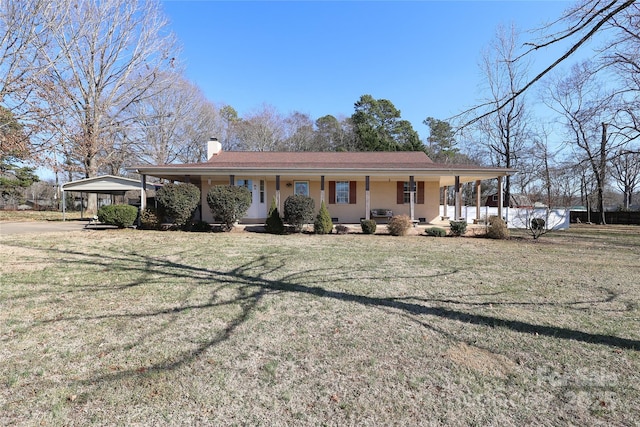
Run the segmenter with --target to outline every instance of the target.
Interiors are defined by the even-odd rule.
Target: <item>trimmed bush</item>
[[[230,231],[233,227],[236,221],[240,220],[246,213],[251,205],[252,197],[250,190],[244,187],[227,185],[218,185],[210,188],[207,194],[207,201],[213,216],[220,219],[222,223],[222,227],[224,231]]]
[[[199,221],[193,221],[190,226],[188,231],[197,232],[208,232],[212,230],[212,228],[210,224],[204,221],[197,220]]]
[[[198,187],[189,183],[164,184],[156,193],[156,199],[162,207],[164,211],[171,221],[181,228],[188,224],[200,202],[200,191]]]
[[[160,218],[158,214],[154,208],[147,208],[141,212],[140,217],[140,225],[141,229],[150,230],[159,230],[161,222]]]
[[[402,236],[406,235],[408,230],[412,227],[412,223],[410,218],[406,215],[396,215],[391,218],[387,224],[387,228],[390,234],[394,236]]]
[[[445,229],[438,227],[431,227],[426,229],[425,228],[425,233],[427,236],[438,237],[445,237],[447,233]]]
[[[312,198],[302,195],[288,196],[284,203],[284,221],[292,226],[296,232],[301,232],[305,224],[310,223],[314,218],[313,214],[315,209],[314,202]]]
[[[316,217],[314,224],[314,233],[319,234],[329,234],[333,229],[333,225],[330,214],[323,200],[320,209]]]
[[[280,215],[276,204],[276,200],[275,195],[272,199],[271,205],[268,214],[265,225],[265,229],[268,233],[275,234],[283,234],[285,229],[284,224]]]
[[[507,239],[510,237],[510,233],[508,229],[505,221],[501,218],[497,216],[490,216],[488,222],[487,237],[494,239]]]
[[[364,219],[366,220],[361,220],[361,224],[362,232],[365,234],[374,234],[376,230],[377,226],[377,225],[376,221],[371,219],[368,220]]]
[[[467,225],[467,220],[453,221],[454,220],[450,221],[450,233],[452,236],[456,236],[456,237],[464,235],[466,233]]]
[[[100,222],[107,224],[116,226],[119,228],[124,228],[132,226],[137,218],[138,208],[130,205],[108,205],[100,208],[97,215]]]
[[[349,227],[340,224],[336,226],[336,233],[339,234],[348,234],[350,231]]]

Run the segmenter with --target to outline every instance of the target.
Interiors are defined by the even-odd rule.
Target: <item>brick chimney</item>
[[[211,137],[207,143],[207,159],[211,159],[214,155],[218,155],[222,150],[222,148],[221,144],[216,137]]]

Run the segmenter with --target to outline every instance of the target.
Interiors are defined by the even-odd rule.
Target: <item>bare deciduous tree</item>
[[[623,209],[629,210],[632,203],[632,196],[636,189],[640,183],[640,154],[633,152],[623,152],[618,153],[611,161],[611,174],[618,187],[623,193]]]
[[[617,122],[617,111],[611,108],[615,103],[615,96],[603,88],[602,84],[595,77],[591,63],[583,62],[574,66],[568,76],[560,77],[549,83],[545,103],[562,117],[569,137],[568,141],[574,149],[579,160],[588,166],[595,180],[597,196],[597,207],[601,214],[600,223],[606,223],[604,215],[604,194],[607,176],[607,165],[613,153],[629,140],[621,134],[607,130]]]
[[[525,102],[523,97],[516,98],[512,96],[527,78],[527,69],[525,63],[515,61],[518,37],[515,28],[499,27],[495,38],[489,49],[484,52],[481,65],[487,92],[487,103],[493,103],[495,110],[492,114],[484,117],[476,123],[478,134],[486,149],[486,154],[494,166],[512,168],[517,166],[518,159],[530,142],[530,119]],[[505,200],[510,200],[511,186],[511,177],[507,176],[505,182]],[[512,98],[510,102],[503,105],[504,98]]]
[[[246,117],[238,124],[238,130],[240,149],[251,151],[277,151],[284,139],[284,120],[278,111],[272,106],[266,104]]]
[[[65,139],[66,158],[86,177],[96,176],[107,153],[112,153],[118,131],[131,124],[131,117],[128,113],[133,105],[143,101],[166,88],[170,82],[161,80],[166,74],[163,70],[172,69],[175,61],[176,49],[173,36],[166,30],[166,22],[157,1],[104,0],[79,2],[61,1],[55,3],[55,16],[48,17],[61,23],[49,33],[50,40],[42,45],[39,54],[47,71],[38,81],[40,96],[38,102],[47,106],[51,114],[59,119],[50,121],[56,125],[55,131]],[[95,197],[90,200],[89,210],[96,210]]]

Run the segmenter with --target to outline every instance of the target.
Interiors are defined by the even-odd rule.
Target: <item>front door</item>
[[[263,219],[267,217],[266,195],[265,180],[259,179],[251,180],[253,179],[240,179],[236,181],[236,185],[243,186],[251,191],[252,195],[252,202],[250,207],[245,216],[248,219]]]

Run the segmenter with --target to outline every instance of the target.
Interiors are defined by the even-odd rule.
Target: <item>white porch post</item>
[[[67,220],[66,219],[66,200],[64,188],[62,188],[62,207],[63,221]]]
[[[500,176],[496,179],[498,179],[498,186],[497,184],[498,190],[498,216],[499,218],[503,218],[503,188],[503,178],[504,177]]]
[[[448,217],[448,186],[444,186],[443,189],[443,217]]]
[[[414,219],[415,213],[415,185],[414,176],[410,176],[409,179],[410,201],[410,218],[413,222]]]
[[[481,215],[480,211],[481,197],[481,180],[476,180],[476,220],[480,220]]]
[[[370,204],[370,176],[366,176],[365,179],[365,219],[368,220],[370,219],[370,209],[371,211]]]
[[[321,205],[325,200],[325,179],[324,175],[322,176],[321,177],[321,186],[320,199]]]
[[[278,175],[276,175],[276,195],[275,193],[276,199],[276,204],[277,208],[280,213],[282,212],[280,204],[280,176]]]
[[[141,212],[145,210],[146,208],[146,175],[142,174],[144,175],[141,175],[141,191],[140,208]]]
[[[459,176],[455,176],[455,216],[454,220],[459,220],[462,216],[461,212],[461,208],[462,200],[460,188],[460,178]]]

